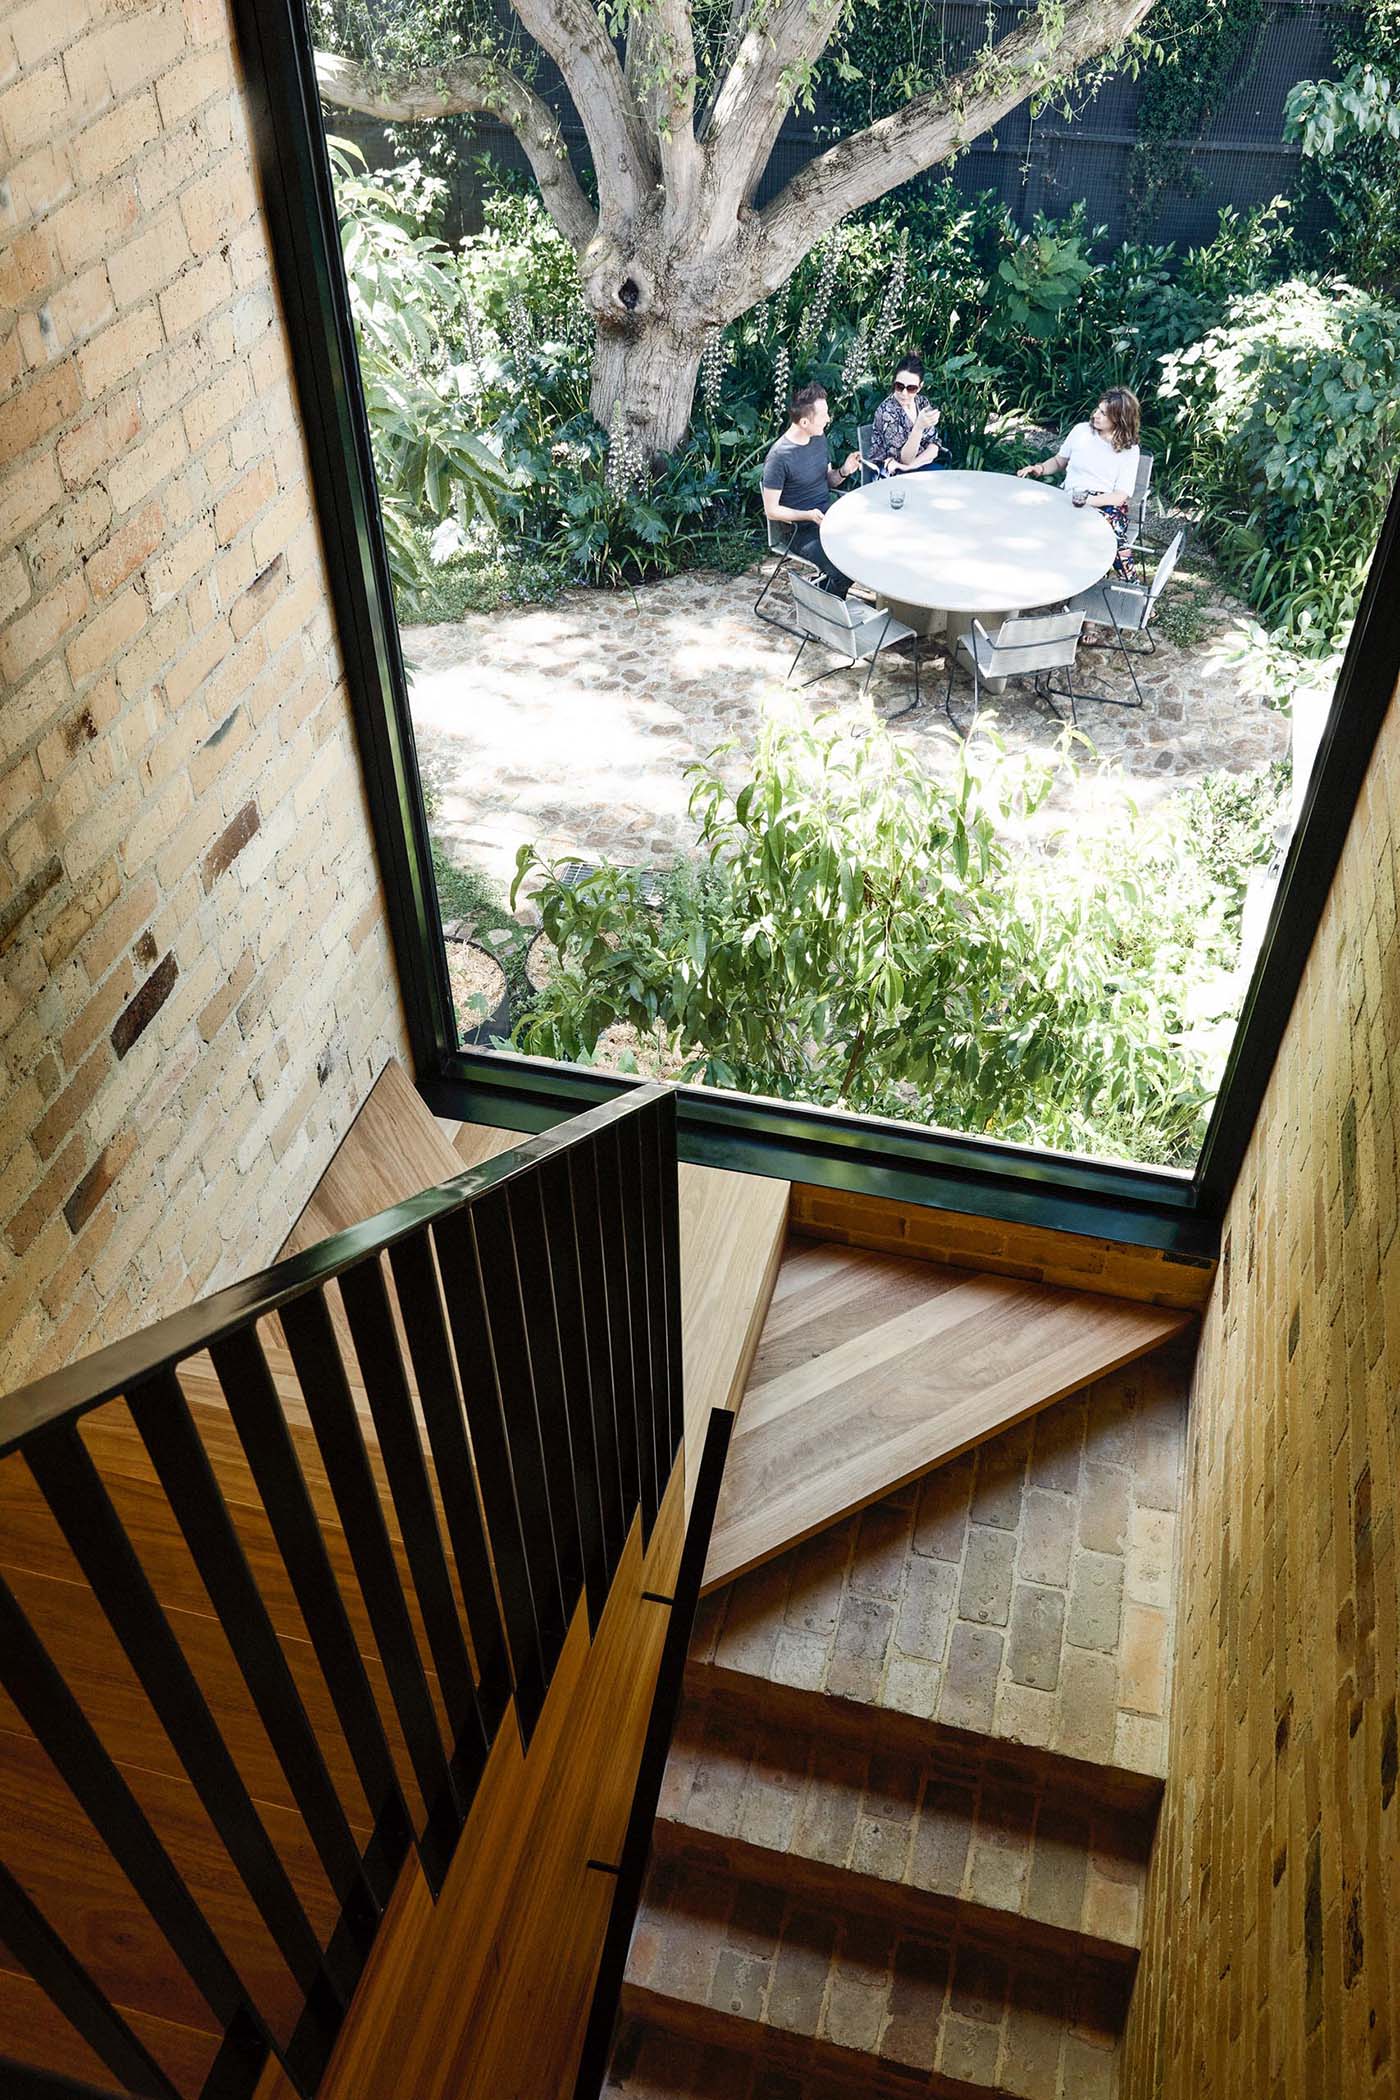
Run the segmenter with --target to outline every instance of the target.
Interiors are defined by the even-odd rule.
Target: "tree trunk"
[[[596,327],[590,398],[590,412],[615,438],[626,435],[646,463],[679,447],[688,431],[703,342],[703,330],[697,325],[688,332],[674,321],[657,315],[637,316],[634,325],[619,329],[612,315]]]

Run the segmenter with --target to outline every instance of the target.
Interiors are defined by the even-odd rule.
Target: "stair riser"
[[[960,1770],[1008,1784],[1039,1784],[1084,1812],[1102,1816],[1108,1811],[1121,1821],[1127,1845],[1147,1858],[1163,1791],[1161,1779],[1120,1768],[1106,1767],[1029,1745],[993,1739],[979,1733],[820,1692],[809,1691],[737,1671],[692,1655],[685,1668],[686,1712],[702,1707],[725,1710],[738,1720],[777,1726],[804,1740],[837,1738],[865,1750],[876,1749],[920,1763],[936,1762],[941,1773],[953,1778]]]
[[[767,2028],[723,2012],[627,1985],[623,1986],[622,2013],[676,2035],[699,2048],[722,2047],[749,2061],[797,2076],[820,2075],[829,2091],[857,2100],[967,2100],[989,2100],[989,2087],[878,2061],[867,2054]]]
[[[1105,1983],[1128,1989],[1137,1966],[1138,1950],[1080,1931],[1069,1930],[1011,1912],[885,1880],[846,1868],[663,1819],[654,1826],[653,1857],[685,1864],[702,1871],[762,1885],[841,1915],[858,1914],[894,1927],[959,1937],[979,1943],[1004,1958],[1013,1951],[1020,1966],[1051,1978],[1062,1972],[1066,1963],[1101,1967]]]

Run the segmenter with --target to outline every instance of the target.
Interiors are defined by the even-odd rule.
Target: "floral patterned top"
[[[912,431],[914,417],[896,396],[890,395],[881,402],[874,413],[870,451],[871,464],[882,468],[886,461],[901,452]],[[919,449],[918,463],[923,464],[937,456],[938,445],[935,428],[924,433]],[[921,391],[917,399],[915,413],[932,405]]]

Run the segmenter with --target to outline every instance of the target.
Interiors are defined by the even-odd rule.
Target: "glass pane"
[[[1188,1171],[1197,1157],[1389,494],[1395,438],[1399,150],[1359,90],[1366,27],[1263,3],[1169,33],[1137,77],[1110,55],[1044,111],[1021,106],[959,156],[842,217],[824,206],[812,163],[831,144],[932,90],[1015,26],[1015,8],[855,18],[817,63],[813,105],[781,111],[781,67],[754,108],[747,169],[706,121],[734,56],[722,25],[695,11],[701,153],[686,94],[660,129],[654,15],[550,15],[557,67],[511,15],[320,0],[312,21],[325,52],[326,116],[461,1041]],[[601,200],[593,166],[611,102],[636,129]],[[670,181],[677,205],[630,248],[626,229]],[[805,219],[784,186],[806,167]]]

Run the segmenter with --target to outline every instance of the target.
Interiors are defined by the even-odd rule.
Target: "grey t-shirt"
[[[827,481],[829,461],[828,441],[824,435],[811,437],[804,443],[796,443],[784,433],[766,455],[761,486],[776,492],[785,507],[796,510],[828,509],[833,499],[833,493]]]

